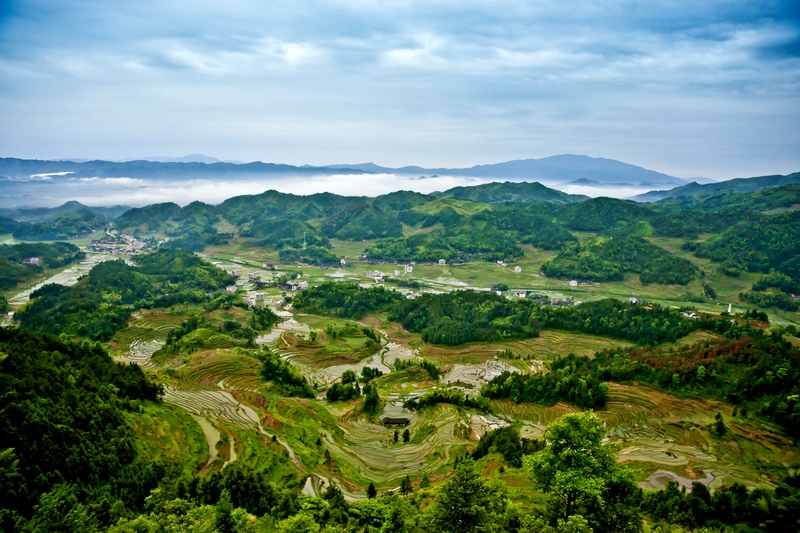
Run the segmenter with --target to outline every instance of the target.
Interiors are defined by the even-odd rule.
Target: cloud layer
[[[131,3],[43,0],[11,1],[0,6],[0,108],[5,126],[0,133],[3,155],[40,158],[75,157],[121,159],[156,153],[179,155],[200,151],[225,159],[317,164],[373,161],[384,165],[461,166],[565,153],[610,157],[679,176],[735,177],[800,170],[800,19],[796,1],[731,2],[727,0],[599,3],[594,1],[322,1],[142,1]]]

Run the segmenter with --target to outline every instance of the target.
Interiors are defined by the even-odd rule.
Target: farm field
[[[338,280],[368,283],[374,282],[365,276],[365,272],[377,269],[390,276],[397,270],[399,278],[421,282],[431,291],[447,291],[461,289],[488,289],[497,284],[506,284],[511,291],[534,292],[554,298],[572,297],[574,301],[586,301],[609,297],[625,300],[634,297],[668,306],[697,308],[704,311],[723,312],[731,302],[736,313],[753,306],[739,301],[739,293],[748,290],[758,278],[758,274],[745,272],[735,279],[719,273],[719,264],[693,255],[679,247],[685,240],[660,237],[647,237],[650,241],[695,264],[702,274],[685,286],[641,283],[638,274],[626,273],[623,281],[583,283],[573,287],[564,280],[545,277],[541,272],[541,264],[557,255],[554,251],[539,250],[529,245],[521,245],[525,255],[504,267],[490,262],[477,261],[459,265],[417,264],[411,274],[405,274],[400,265],[362,263],[358,261],[359,256],[372,241],[355,242],[332,240],[332,250],[337,256],[347,256],[347,265],[336,269],[325,269],[312,266],[277,265],[277,271],[299,273],[310,283]],[[207,248],[204,255],[216,261],[229,262],[236,258],[244,272],[249,267],[261,266],[265,261],[277,263],[277,255],[264,249],[250,248],[246,240],[234,239],[231,244]],[[800,324],[800,313],[771,308],[767,311],[774,324]],[[710,283],[717,293],[717,300],[713,301],[703,295],[703,283]],[[587,238],[593,234],[574,232],[578,240]],[[707,239],[710,235],[702,235],[699,240]],[[520,266],[521,272],[513,271],[516,266]]]

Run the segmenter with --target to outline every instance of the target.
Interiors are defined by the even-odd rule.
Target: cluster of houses
[[[571,306],[576,305],[572,297],[558,298],[552,298],[548,296],[540,294],[530,293],[523,296],[530,300],[535,301],[541,304],[541,305],[557,307],[566,306]]]
[[[86,247],[87,251],[94,252],[108,253],[116,255],[120,255],[133,256],[143,254],[151,251],[150,247],[148,243],[133,236],[118,232],[117,230],[111,230],[107,232],[108,236],[98,240],[94,240]],[[165,238],[157,243],[162,244],[169,241],[169,238]]]

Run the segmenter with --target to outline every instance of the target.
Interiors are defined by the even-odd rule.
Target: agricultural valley
[[[232,198],[218,205],[165,203],[130,209],[90,210],[78,204],[61,211],[0,218],[0,309],[4,327],[0,329],[0,529],[10,531],[615,531],[790,531],[800,529],[800,175],[794,173],[775,185],[733,189],[700,185],[650,203],[569,195],[536,183],[510,182],[463,187],[430,195],[401,191],[373,198],[267,193]],[[559,467],[558,431],[607,458],[599,470],[563,461],[564,470],[547,480],[542,472]],[[560,504],[561,474],[599,483],[578,484],[573,508]]]

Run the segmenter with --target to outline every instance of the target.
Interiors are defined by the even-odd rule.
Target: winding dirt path
[[[645,489],[657,490],[661,490],[665,488],[669,481],[675,481],[682,487],[686,488],[687,492],[691,492],[693,482],[698,482],[708,486],[715,478],[711,473],[706,473],[706,477],[699,479],[689,479],[678,475],[673,472],[664,470],[658,470],[652,474],[646,481],[640,483],[640,486]]]

